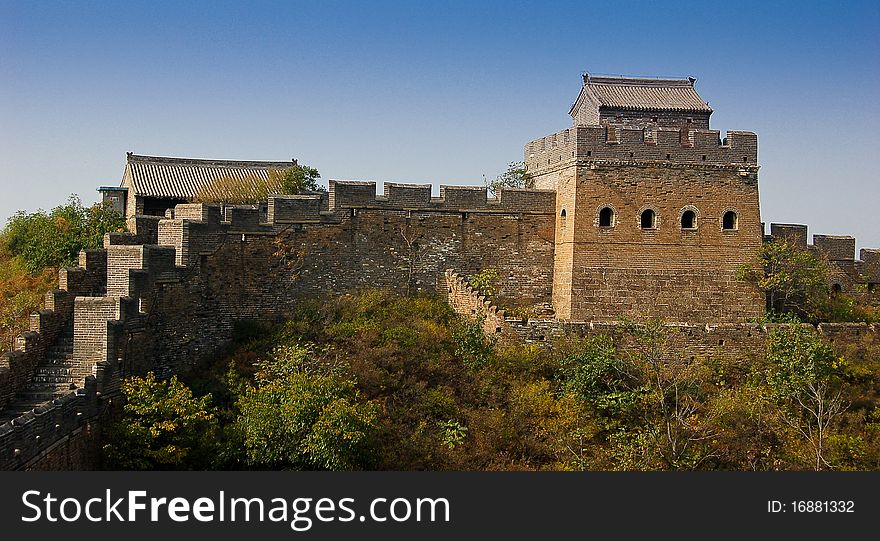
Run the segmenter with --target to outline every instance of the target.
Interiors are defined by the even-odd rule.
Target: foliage
[[[770,334],[767,352],[767,383],[778,403],[784,407],[784,420],[799,433],[810,446],[815,460],[813,464],[816,470],[832,466],[825,456],[828,437],[835,421],[843,411],[844,407],[838,383],[847,363],[844,359],[836,356],[832,348],[810,329],[803,326],[794,325],[775,329]]]
[[[307,166],[298,164],[283,171],[281,175],[281,179],[282,193],[291,194],[297,194],[312,191],[327,191],[318,182],[320,175],[317,169]]]
[[[500,278],[500,274],[498,270],[494,268],[486,268],[477,273],[471,275],[468,279],[469,284],[476,290],[483,294],[488,299],[493,299],[497,293]]]
[[[199,188],[194,197],[194,202],[205,203],[254,204],[267,200],[269,195],[297,194],[310,191],[326,191],[317,183],[320,176],[317,169],[306,166],[295,165],[283,170],[270,169],[265,179],[256,176],[236,177],[221,177]]]
[[[215,414],[210,406],[211,396],[194,397],[189,388],[179,381],[176,376],[168,380],[158,380],[152,372],[145,377],[130,377],[123,382],[122,391],[126,401],[124,408],[125,416],[111,428],[111,435],[104,447],[104,452],[111,468],[140,470],[151,469],[202,469],[211,467],[212,443],[217,427]]]
[[[77,196],[71,196],[66,204],[57,207],[47,214],[43,211],[27,214],[21,211],[17,213],[10,219],[2,233],[3,243],[7,252],[21,261],[27,271],[32,274],[37,274],[47,267],[59,267],[75,265],[80,250],[102,247],[104,233],[125,230],[125,220],[108,205],[97,204],[87,208],[83,206]]]
[[[0,246],[0,350],[13,350],[15,337],[28,328],[28,317],[30,313],[39,307],[46,292],[54,288],[57,284],[57,273],[52,269],[45,269],[41,272],[33,275],[27,271],[21,260],[11,257]]]
[[[75,265],[80,250],[103,246],[103,237],[106,232],[124,230],[125,220],[108,206],[96,205],[86,209],[75,196],[71,196],[67,204],[57,207],[47,214],[41,210],[31,214],[19,212],[10,219],[0,235],[0,350],[11,349],[16,336],[27,329],[29,314],[40,307],[44,294],[57,286],[57,267]]]
[[[766,295],[769,320],[785,321],[791,317],[813,323],[824,321],[832,322],[879,321],[880,315],[877,308],[870,305],[865,294],[855,291],[854,296],[838,292],[832,292],[829,286],[831,273],[829,263],[822,257],[814,252],[785,240],[774,240],[762,244],[755,262],[738,268],[738,277],[756,285]]]
[[[684,334],[660,321],[622,321],[611,336],[567,336],[539,345],[485,339],[480,323],[459,319],[442,299],[372,290],[330,299],[303,300],[286,323],[273,326],[242,321],[235,326],[236,344],[224,355],[186,375],[189,387],[212,395],[219,429],[193,449],[212,450],[208,467],[251,468],[438,470],[601,470],[714,469],[723,470],[879,469],[880,463],[880,402],[875,391],[880,374],[880,347],[873,341],[836,341],[837,354],[807,326],[789,323],[771,327],[766,351],[706,358],[683,353]],[[189,456],[204,456],[206,452],[192,450]]]
[[[468,428],[459,422],[454,420],[450,420],[446,421],[438,421],[438,426],[441,431],[442,444],[451,449],[453,449],[463,444],[467,435]]]
[[[266,180],[257,176],[235,177],[221,177],[199,188],[194,195],[193,202],[202,203],[255,204],[261,201],[266,201],[268,196],[274,194],[282,194],[289,193],[284,190],[282,182],[282,175],[271,170]]]
[[[607,396],[625,388],[624,381],[625,375],[622,371],[613,342],[608,336],[602,335],[565,344],[561,348],[558,373],[565,391],[571,393],[582,400],[600,402],[605,400]]]
[[[482,321],[461,321],[453,328],[453,341],[455,345],[455,352],[458,357],[462,359],[464,365],[470,368],[479,368],[487,365],[489,362],[493,353],[494,343],[484,335]]]
[[[504,188],[534,188],[534,180],[532,176],[528,171],[523,162],[512,162],[508,164],[508,169],[503,173],[491,181],[486,181],[486,185],[489,191],[493,194],[497,194]]]
[[[626,358],[623,369],[631,379],[630,390],[640,394],[642,426],[640,432],[648,437],[664,466],[673,469],[697,467],[713,453],[704,443],[714,436],[714,428],[706,423],[703,400],[704,384],[708,377],[707,366],[694,358],[688,359],[672,344],[673,331],[660,320],[650,320],[640,323],[624,319],[621,324],[625,332],[632,341],[631,352]]]
[[[359,394],[353,381],[341,378],[328,369],[316,358],[310,345],[287,345],[277,347],[269,359],[258,363],[255,385],[247,385],[237,403],[240,414],[235,423],[242,434],[248,462],[252,467],[269,468],[350,470],[368,467],[371,462],[371,441],[375,433],[376,404],[359,402]]]

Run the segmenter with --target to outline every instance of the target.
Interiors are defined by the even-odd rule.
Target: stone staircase
[[[16,395],[16,400],[9,404],[7,408],[0,412],[0,425],[28,412],[37,406],[67,394],[83,385],[84,378],[91,373],[91,369],[86,369],[82,363],[74,360],[73,328],[71,323],[49,349],[42,363],[35,368],[34,375],[27,387]]]

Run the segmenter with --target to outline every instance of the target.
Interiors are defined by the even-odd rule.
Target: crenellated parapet
[[[59,288],[67,292],[72,296],[96,296],[105,294],[107,283],[107,251],[103,249],[81,251],[79,255],[79,267],[66,268],[59,270]]]
[[[89,295],[106,290],[106,252],[102,250],[82,251],[79,259],[80,267],[59,270],[59,289],[48,291],[44,297],[44,308],[30,314],[28,330],[17,337],[13,350],[0,354],[0,413],[7,406],[15,401],[19,393],[23,391],[33,379],[35,370],[42,360],[46,358],[54,346],[73,322],[75,298],[81,295]]]
[[[729,130],[723,139],[720,131],[656,126],[639,128],[610,124],[601,126],[575,126],[527,143],[524,149],[524,160],[527,169],[534,174],[570,161],[597,162],[655,162],[673,164],[699,165],[743,168],[750,171],[757,169],[757,135],[751,132]]]
[[[331,180],[329,184],[329,208],[331,212],[345,209],[368,208],[396,210],[406,210],[459,212],[464,211],[514,213],[542,213],[546,214],[555,212],[555,192],[551,190],[511,189],[501,189],[496,197],[489,197],[487,187],[480,186],[440,185],[439,197],[431,197],[431,185],[419,184],[385,183],[383,195],[377,195],[375,182]]]
[[[780,239],[792,244],[821,254],[831,265],[832,277],[832,285],[843,291],[850,291],[857,285],[865,286],[867,292],[880,302],[880,290],[877,286],[880,282],[880,250],[865,248],[860,250],[858,260],[856,256],[856,238],[846,235],[827,235],[813,234],[812,243],[808,243],[808,226],[803,224],[787,224],[771,223],[768,239]]]
[[[473,321],[478,322],[482,325],[484,334],[490,337],[510,329],[505,322],[505,312],[494,305],[479,291],[473,288],[466,279],[460,276],[451,269],[446,269],[444,276],[444,282],[439,285],[440,293],[448,302],[455,312]]]
[[[273,195],[268,198],[267,222],[271,224],[279,224],[309,222],[320,221],[322,216],[324,199],[321,195]]]
[[[113,398],[107,398],[108,392],[107,383],[111,380],[119,381],[118,374],[114,376],[111,364],[106,362],[97,364],[94,375],[85,377],[82,387],[37,406],[11,421],[0,424],[0,468],[7,470],[27,469],[74,438],[84,438],[97,454],[97,433],[102,415],[112,403]],[[68,463],[64,469],[77,469],[78,463]],[[99,461],[97,456],[91,456],[89,462]]]

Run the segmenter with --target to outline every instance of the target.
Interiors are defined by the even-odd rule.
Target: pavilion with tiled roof
[[[234,179],[241,182],[268,182],[270,170],[282,171],[297,164],[296,160],[283,162],[275,161],[245,161],[181,158],[137,155],[129,152],[120,186],[98,188],[104,195],[104,200],[110,202],[126,216],[139,215],[164,215],[165,211],[179,203],[191,202],[197,195],[207,195],[222,199],[222,194],[212,193],[220,179]]]
[[[610,124],[671,126],[682,127],[686,125],[698,129],[709,129],[709,117],[713,110],[698,94],[694,86],[695,78],[676,79],[616,77],[584,74],[581,92],[570,110],[575,125],[599,125]]]

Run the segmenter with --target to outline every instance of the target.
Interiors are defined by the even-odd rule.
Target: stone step
[[[19,400],[26,401],[48,401],[72,392],[76,388],[76,384],[48,384],[45,386],[34,389],[30,388],[18,394]]]
[[[57,374],[44,374],[36,375],[28,386],[28,390],[36,386],[41,387],[47,385],[52,385],[76,383],[79,380],[83,379],[74,374],[66,374],[61,373]]]
[[[62,355],[49,355],[42,360],[41,365],[48,364],[53,364],[51,365],[58,364],[68,362],[73,360],[72,356]]]
[[[45,404],[47,400],[19,400],[8,405],[7,408],[0,412],[0,424],[8,422],[32,410],[38,406]]]
[[[60,365],[44,365],[38,366],[35,370],[35,376],[50,375],[70,375],[74,368],[75,367],[58,364]]]

